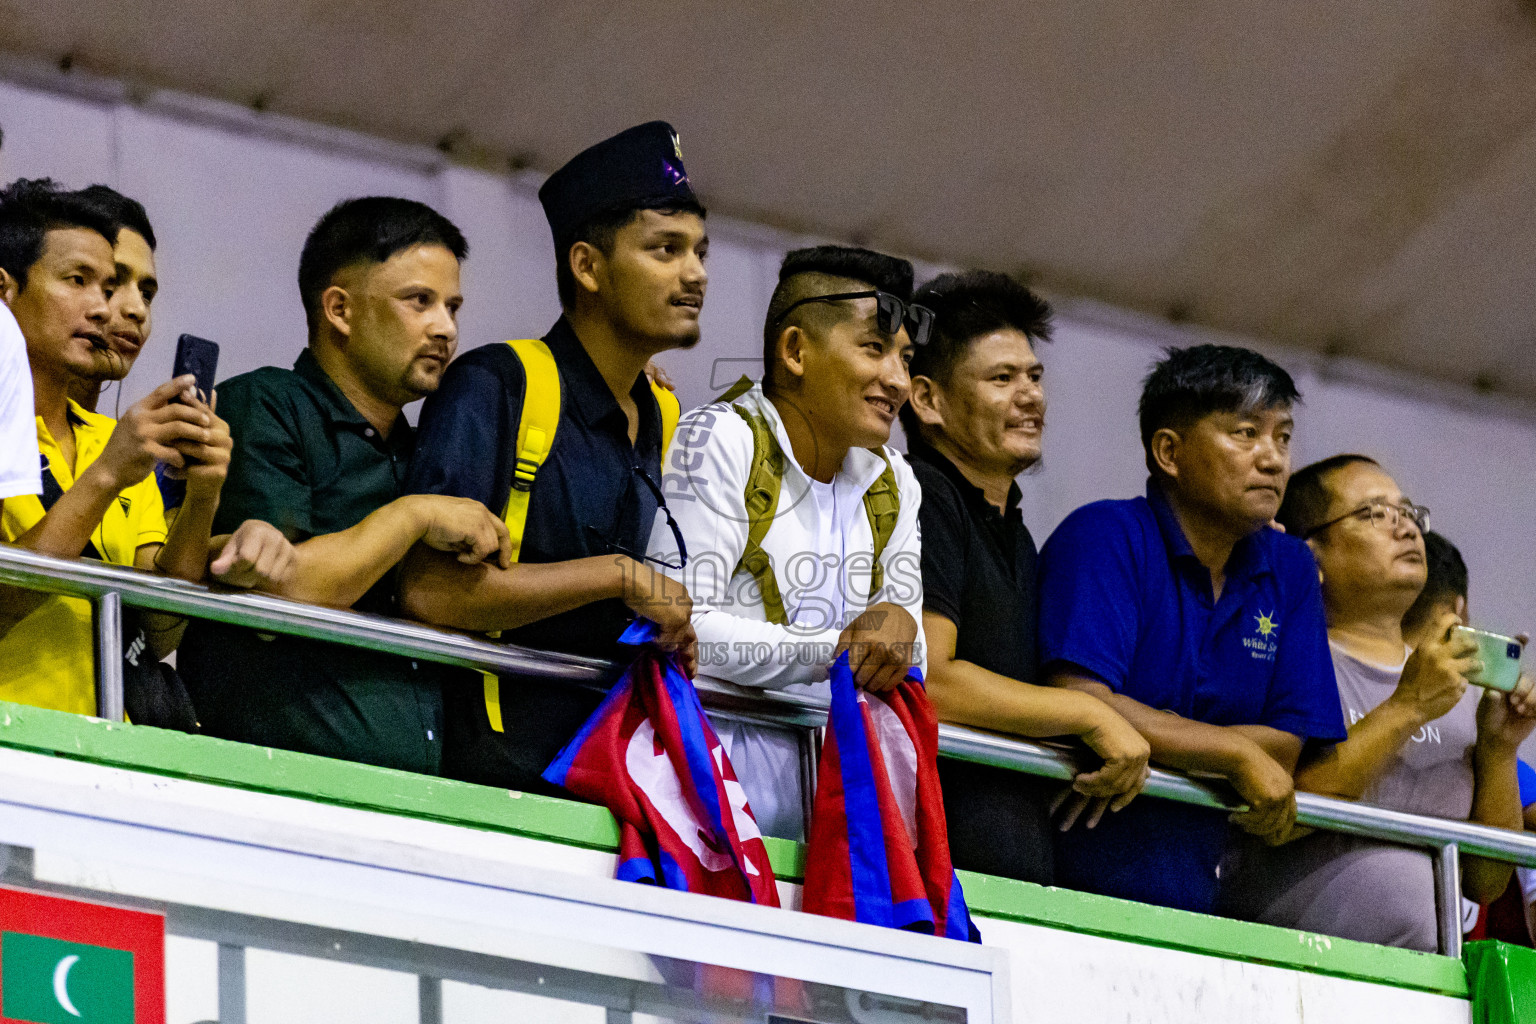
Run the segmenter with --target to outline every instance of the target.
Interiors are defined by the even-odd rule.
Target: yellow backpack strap
[[[531,490],[537,475],[553,446],[561,412],[561,384],[558,370],[549,347],[539,338],[507,341],[524,368],[525,386],[517,435],[516,452],[511,488],[503,516],[511,537],[513,562],[518,560],[525,531]]]
[[[765,418],[733,405],[732,409],[751,427],[753,441],[753,456],[744,492],[745,508],[749,526],[745,549],[731,576],[744,570],[750,573],[757,583],[767,620],[780,625],[786,625],[787,617],[770,558],[761,544],[772,524],[778,504],[784,471],[785,459]]]
[[[525,531],[532,486],[553,445],[560,417],[562,395],[559,372],[550,349],[541,339],[520,339],[507,342],[524,369],[525,385],[517,434],[515,458],[511,488],[502,516],[510,536],[512,561],[518,561]],[[486,714],[491,728],[497,732],[504,732],[499,696],[499,677],[493,673],[482,673]]]
[[[886,465],[885,470],[864,496],[864,506],[873,536],[873,563],[871,573],[870,598],[871,602],[883,585],[883,567],[880,560],[893,533],[899,516],[900,506],[899,488],[894,469],[884,453],[876,450]]]
[[[664,460],[666,451],[679,423],[681,413],[679,400],[673,392],[651,381],[651,389],[660,409],[662,433],[662,442],[661,447]]]

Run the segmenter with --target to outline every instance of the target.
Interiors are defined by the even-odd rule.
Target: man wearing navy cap
[[[518,551],[511,568],[469,564],[419,546],[407,560],[400,587],[407,613],[442,626],[491,634],[505,643],[599,657],[617,657],[616,640],[629,620],[639,614],[660,624],[662,647],[676,651],[690,673],[696,656],[689,593],[648,565],[643,553],[661,502],[662,411],[643,371],[658,352],[696,345],[706,284],[704,209],[690,186],[675,130],[659,120],[632,128],[583,151],[548,179],[539,194],[554,236],[562,316],[542,339],[483,346],[458,358],[423,411],[408,490],[473,498],[504,515]],[[464,673],[446,686],[444,774],[520,790],[554,792],[539,775],[598,705],[602,694],[532,678]]]

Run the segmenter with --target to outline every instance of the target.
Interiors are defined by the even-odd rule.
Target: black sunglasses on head
[[[883,291],[869,290],[864,291],[807,297],[797,301],[785,309],[774,322],[775,327],[785,319],[795,308],[808,303],[840,301],[871,297],[877,300],[877,326],[883,334],[894,336],[904,324],[915,347],[926,345],[931,335],[935,314],[927,307],[905,302],[897,296]]]

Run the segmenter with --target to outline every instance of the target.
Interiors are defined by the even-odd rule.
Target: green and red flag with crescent
[[[164,917],[0,886],[0,1024],[165,1024],[164,952]]]

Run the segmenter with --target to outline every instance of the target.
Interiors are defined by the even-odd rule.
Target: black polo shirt
[[[955,657],[1006,677],[1031,683],[1038,682],[1036,643],[1036,546],[1019,512],[1020,491],[1011,484],[1004,513],[988,501],[981,489],[968,481],[953,462],[919,439],[909,437],[909,460],[923,491],[921,512],[924,611],[948,618],[957,628]],[[1052,845],[1047,809],[1056,785],[1017,772],[943,758],[939,763],[953,861],[957,867],[1046,884],[1053,880]]]
[[[567,321],[562,317],[544,338],[559,369],[562,389],[561,412],[554,443],[532,486],[520,562],[557,562],[617,552],[644,554],[658,507],[656,498],[639,473],[659,482],[662,448],[660,411],[643,373],[630,389],[641,415],[635,444],[629,441],[627,417]],[[510,492],[525,381],[523,366],[507,344],[491,344],[465,353],[450,366],[441,385],[423,409],[407,490],[472,498],[501,514]],[[478,673],[462,673],[445,687],[444,775],[525,791],[556,792],[538,777],[602,700],[598,690],[511,676],[501,678],[500,709],[505,732],[493,730],[486,708],[482,678]],[[633,616],[622,602],[609,599],[501,633],[501,642],[603,658],[621,657],[616,640]]]
[[[408,770],[436,773],[440,762],[443,729],[439,671],[432,665],[365,650],[193,620],[177,657],[206,734]],[[277,526],[294,542],[345,530],[401,496],[415,438],[403,415],[384,439],[350,403],[306,348],[291,371],[269,366],[231,379],[218,386],[219,414],[228,422],[235,445],[213,532],[228,533],[246,519],[262,519]],[[360,611],[396,616],[396,579],[392,569],[352,607]]]

